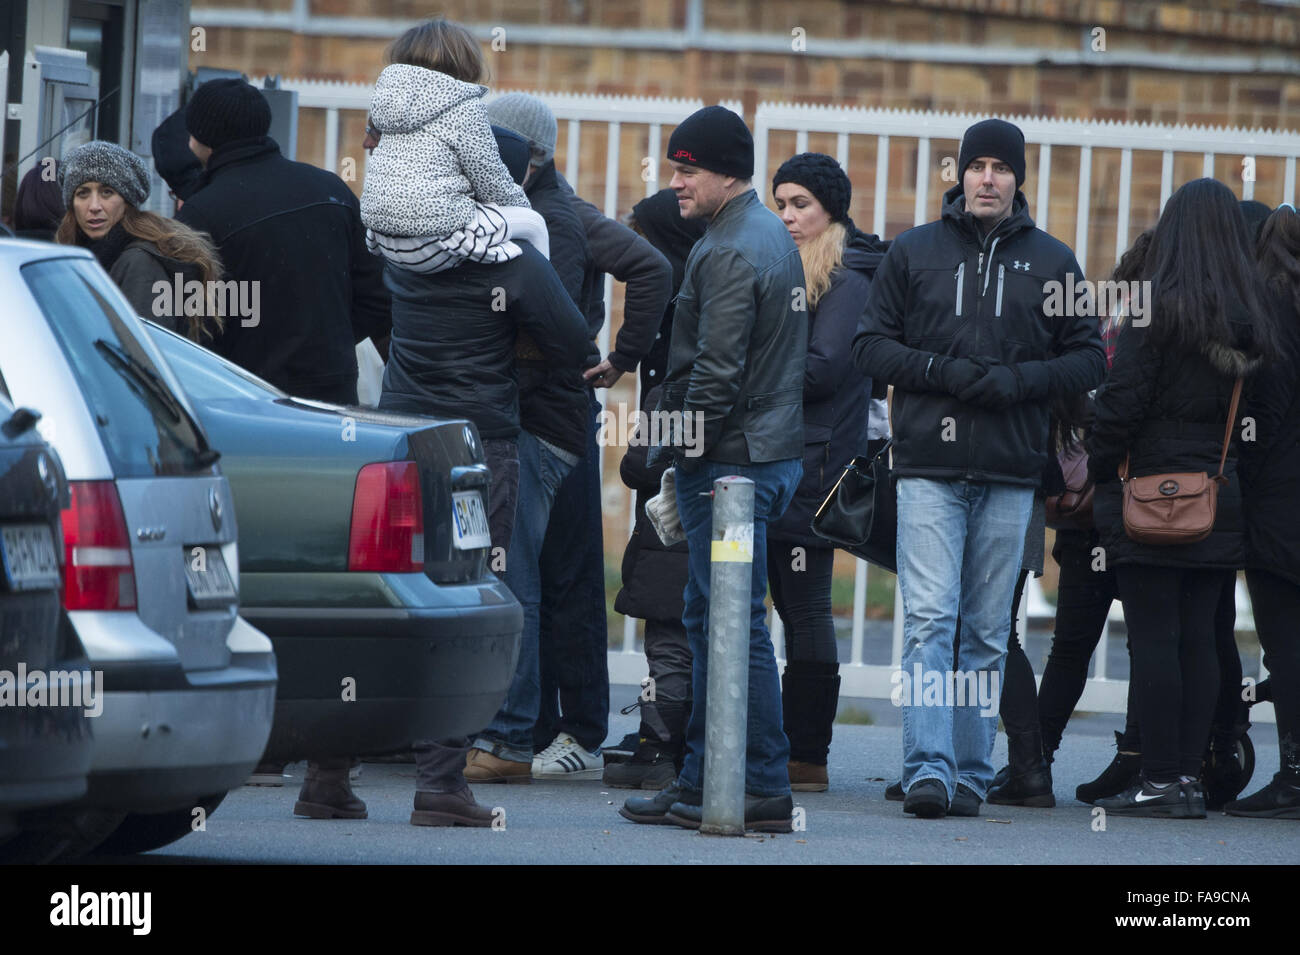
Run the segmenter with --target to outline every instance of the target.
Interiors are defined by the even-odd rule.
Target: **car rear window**
[[[62,349],[99,428],[101,440],[117,478],[188,474],[209,469],[215,456],[208,449],[204,436],[161,376],[153,358],[136,336],[137,320],[117,310],[111,280],[88,259],[60,259],[32,263],[22,268],[23,276]]]

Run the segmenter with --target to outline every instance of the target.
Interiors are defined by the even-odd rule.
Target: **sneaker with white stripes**
[[[603,772],[603,762],[599,749],[594,753],[586,751],[571,735],[561,733],[545,750],[534,756],[532,763],[532,774],[534,778],[555,779],[586,779],[599,780]]]

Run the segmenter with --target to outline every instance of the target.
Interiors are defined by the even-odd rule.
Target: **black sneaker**
[[[972,789],[963,784],[959,783],[954,797],[948,808],[947,815],[957,817],[979,817],[981,800]]]
[[[940,780],[930,777],[916,782],[907,790],[903,804],[903,812],[922,818],[939,818],[944,816],[949,808],[946,788]]]
[[[996,776],[987,796],[987,800],[990,805],[1003,805],[1040,808],[1052,808],[1056,805],[1053,790],[1053,785],[1050,767],[1044,759],[1038,766],[1014,777],[1009,771],[1003,781],[999,782]]]
[[[905,796],[901,780],[889,785],[885,791],[885,797],[887,801],[904,801]]]
[[[1207,795],[1201,780],[1192,780],[1180,782],[1184,797],[1187,802],[1190,814],[1187,818],[1207,818]]]
[[[1117,752],[1111,762],[1098,778],[1088,783],[1077,786],[1075,798],[1084,803],[1095,803],[1099,800],[1121,794],[1140,781],[1141,755]],[[1115,732],[1117,749],[1121,745],[1122,733]]]
[[[1189,801],[1189,797],[1182,784],[1177,781],[1161,784],[1141,780],[1119,795],[1097,800],[1095,805],[1113,815],[1161,818],[1205,818],[1205,810],[1202,802],[1199,815]]]
[[[630,796],[619,810],[620,815],[635,823],[657,825],[675,825],[667,817],[670,807],[679,802],[694,805],[702,804],[702,794],[686,792],[674,781],[671,785],[653,796]]]
[[[1300,778],[1285,777],[1278,773],[1266,787],[1246,798],[1230,802],[1222,808],[1228,815],[1252,818],[1265,818],[1300,819]]]

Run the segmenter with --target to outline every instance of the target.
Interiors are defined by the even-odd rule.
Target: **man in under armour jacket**
[[[1025,172],[1024,137],[1019,127],[992,118],[971,126],[963,137],[958,164],[962,180],[945,195],[941,219],[899,235],[877,272],[852,351],[863,374],[893,384],[894,469],[898,502],[897,572],[905,609],[903,664],[895,679],[894,702],[903,704],[905,812],[928,818],[977,815],[994,773],[990,759],[997,726],[1000,683],[1009,632],[1012,596],[1035,489],[1047,461],[1050,400],[1087,391],[1101,382],[1106,364],[1090,299],[1060,310],[1044,306],[1054,282],[1067,290],[1083,282],[1083,272],[1069,247],[1034,226],[1021,191]],[[962,630],[956,673],[952,673],[955,627],[960,612]]]

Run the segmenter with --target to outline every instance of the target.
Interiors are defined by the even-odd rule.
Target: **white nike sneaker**
[[[586,779],[599,780],[603,772],[603,760],[598,748],[596,753],[586,751],[572,736],[562,733],[542,752],[534,756],[532,763],[532,776],[538,779]]]

